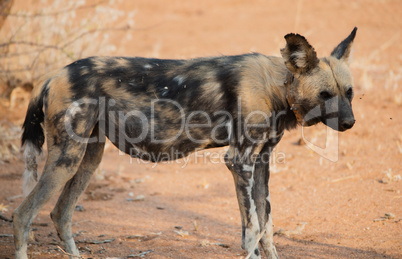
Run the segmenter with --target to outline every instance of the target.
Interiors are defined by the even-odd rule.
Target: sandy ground
[[[401,87],[402,63],[402,6],[400,1],[301,1],[239,1],[189,1],[135,0],[122,3],[120,8],[136,10],[135,29],[125,34],[111,34],[118,46],[115,55],[124,55],[169,58],[191,58],[201,56],[230,55],[255,51],[270,55],[279,55],[279,49],[284,46],[283,36],[290,32],[297,32],[307,37],[320,56],[327,55],[356,25],[358,29],[351,65],[355,78],[355,97],[353,105],[357,122],[351,131],[337,134],[339,142],[333,149],[336,162],[329,161],[307,147],[298,143],[303,133],[307,142],[323,147],[329,134],[323,125],[286,133],[273,156],[270,185],[276,247],[281,258],[402,258],[402,182],[400,178],[402,171],[402,91]],[[106,151],[102,164],[79,203],[84,209],[74,214],[73,232],[84,257],[125,257],[144,253],[146,258],[238,258],[246,256],[241,249],[241,231],[240,218],[231,174],[214,154],[223,152],[221,148],[189,156],[189,161],[180,160],[166,164],[148,164],[120,154],[115,148],[109,147]],[[33,258],[60,258],[63,254],[57,247],[59,241],[48,215],[56,201],[56,197],[40,211],[34,226],[35,240],[28,250]],[[9,198],[21,194],[21,177],[24,167],[20,160],[0,162],[0,204],[7,207],[2,214],[8,218],[23,198]],[[14,254],[11,223],[0,220],[0,258],[12,258]],[[20,126],[24,108],[10,113],[3,103],[0,113],[1,119]],[[127,198],[134,199],[140,196],[140,201],[128,201]],[[101,244],[90,244],[94,241],[106,242]]]

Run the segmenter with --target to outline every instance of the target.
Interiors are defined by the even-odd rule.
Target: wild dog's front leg
[[[272,147],[268,143],[263,149],[257,159],[255,164],[254,179],[254,187],[252,194],[254,198],[256,205],[259,224],[262,233],[264,232],[262,237],[260,243],[268,259],[278,258],[277,252],[273,242],[273,225],[272,220],[270,199],[269,188],[269,159]]]
[[[242,248],[246,250],[249,255],[250,253],[250,258],[260,258],[260,255],[258,247],[258,239],[260,235],[260,226],[257,213],[255,198],[253,194],[255,186],[254,178],[255,164],[254,166],[255,159],[253,155],[258,154],[259,150],[259,146],[250,146],[237,149],[231,146],[225,157],[227,167],[229,168],[233,175],[235,184],[238,202],[242,220]]]

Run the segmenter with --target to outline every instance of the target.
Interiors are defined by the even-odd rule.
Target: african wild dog
[[[197,149],[229,146],[225,161],[234,178],[242,222],[242,247],[254,258],[260,258],[258,242],[268,258],[278,258],[273,241],[273,231],[268,183],[269,179],[269,163],[261,157],[269,155],[286,130],[294,128],[299,124],[307,126],[322,122],[335,130],[344,131],[351,128],[355,122],[351,106],[353,96],[351,72],[346,64],[356,32],[356,27],[350,35],[335,48],[329,57],[318,59],[313,48],[302,35],[286,34],[286,47],[281,50],[282,58],[253,54],[184,60],[169,60],[117,57],[93,57],[79,60],[53,73],[34,89],[24,124],[22,142],[25,146],[26,170],[24,174],[26,185],[37,180],[37,157],[45,140],[44,130],[47,138],[48,156],[44,170],[38,182],[23,202],[13,213],[16,258],[27,258],[27,239],[29,227],[33,219],[43,205],[64,186],[63,190],[55,207],[51,213],[51,217],[67,252],[74,255],[79,253],[72,237],[71,220],[76,202],[89,183],[91,176],[101,161],[106,135],[116,147],[132,156],[157,162],[164,159],[174,159],[185,156]],[[162,153],[173,154],[169,157],[160,158]]]

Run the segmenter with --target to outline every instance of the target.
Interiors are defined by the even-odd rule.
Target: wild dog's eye
[[[333,96],[327,91],[322,91],[321,93],[320,91],[320,96],[323,100],[327,100],[331,98]]]
[[[349,99],[351,99],[353,95],[353,90],[354,89],[350,88],[346,91],[346,97]]]

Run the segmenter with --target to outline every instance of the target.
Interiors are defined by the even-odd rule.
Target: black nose
[[[355,122],[355,120],[353,119],[351,120],[346,120],[341,123],[341,125],[342,129],[346,130],[352,128]]]

